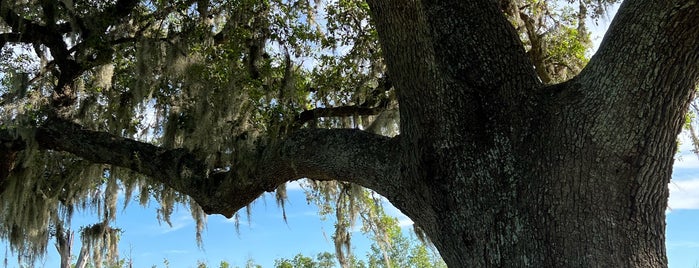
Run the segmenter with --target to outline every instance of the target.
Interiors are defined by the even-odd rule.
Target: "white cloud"
[[[699,167],[699,159],[696,153],[693,152],[694,148],[690,135],[686,130],[683,130],[677,138],[679,142],[678,152],[675,158],[675,168],[695,168]]]
[[[686,209],[699,209],[699,178],[694,178],[694,179],[674,181],[674,179],[668,186],[670,191],[670,195],[668,203],[669,210]]]
[[[692,248],[699,248],[699,242],[695,241],[669,241],[668,240],[667,245],[668,248],[673,247]]]
[[[682,154],[678,157],[675,158],[675,161],[673,167],[675,169],[694,169],[699,168],[699,157],[693,153],[689,154],[689,153],[685,154]]]
[[[185,213],[178,213],[176,216],[171,218],[171,226],[166,223],[161,224],[159,228],[160,228],[160,234],[165,234],[173,232],[188,226],[194,222],[192,216]]]
[[[687,133],[687,131],[683,131],[678,137],[679,144],[678,153],[675,158],[673,169],[694,168],[699,168],[699,155],[698,155],[692,151],[695,149],[690,138],[690,134]]]
[[[697,171],[699,168],[699,158],[692,150],[694,149],[687,133],[683,132],[677,137],[680,143],[678,155],[676,155],[673,167],[673,179],[668,186],[670,193],[668,204],[668,212],[679,209],[699,209],[699,177]]]
[[[600,45],[604,35],[608,29],[614,16],[619,8],[619,4],[614,4],[607,9],[607,14],[596,20],[590,19],[589,18],[587,22],[590,27],[592,41],[593,45],[590,53],[595,54]]]
[[[303,188],[301,180],[297,180],[295,181],[287,182],[286,186],[286,190],[289,191],[294,191],[301,190],[305,189]]]
[[[403,216],[398,218],[398,225],[401,227],[412,226],[414,223],[411,219],[404,215]]]
[[[413,225],[414,223],[411,219],[394,206],[386,199],[382,196],[381,198],[384,202],[384,208],[387,215],[397,218],[398,222],[398,224],[401,228],[404,227]]]
[[[171,249],[173,250],[168,250],[164,251],[164,253],[169,254],[185,254],[190,252],[186,250]]]

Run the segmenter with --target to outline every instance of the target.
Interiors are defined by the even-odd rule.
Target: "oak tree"
[[[371,220],[377,210],[372,191],[383,196],[411,218],[451,267],[665,267],[664,220],[675,142],[699,78],[699,3],[695,0],[624,0],[597,52],[588,60],[584,52],[591,45],[586,23],[599,17],[612,1],[462,0],[432,1],[369,0],[365,1],[249,0],[114,0],[0,0],[0,44],[3,48],[0,149],[0,236],[26,257],[45,251],[51,227],[66,225],[75,209],[94,209],[108,226],[114,219],[118,188],[123,188],[128,201],[135,192],[143,202],[153,197],[161,203],[159,217],[167,222],[174,203],[188,203],[201,228],[205,214],[220,214],[231,218],[265,192],[275,191],[279,204],[284,206],[284,183],[308,177],[311,198],[337,214],[336,255],[344,267],[350,260],[348,228],[360,217],[367,217],[367,227],[381,235],[382,227]]]

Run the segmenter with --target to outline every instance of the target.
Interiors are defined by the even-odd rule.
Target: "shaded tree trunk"
[[[494,5],[485,1],[422,1],[396,8],[403,1],[370,1],[391,76],[398,90],[401,113],[401,193],[391,196],[394,203],[428,234],[450,267],[663,267],[667,265],[664,242],[664,219],[676,137],[681,128],[683,117],[697,81],[699,27],[690,22],[699,15],[697,3],[628,1],[622,6],[599,52],[579,76],[563,84],[544,87],[537,79],[513,30]]]
[[[685,111],[699,79],[699,4],[695,1],[666,1],[646,0],[624,1],[598,52],[578,77],[561,84],[548,86],[541,83],[515,32],[494,1],[455,0],[439,1],[369,0],[371,10],[393,85],[396,89],[400,107],[401,135],[392,139],[357,130],[339,129],[302,129],[256,152],[255,166],[245,172],[209,172],[203,158],[184,149],[168,149],[88,129],[62,118],[50,117],[37,128],[35,139],[40,149],[70,152],[95,163],[106,163],[135,170],[195,199],[207,213],[231,216],[259,196],[285,182],[305,177],[320,180],[344,180],[370,188],[386,197],[426,232],[450,267],[667,267],[664,243],[664,220],[675,142]],[[0,151],[2,180],[12,166],[13,150]],[[5,132],[0,132],[0,140],[5,148],[22,148],[23,143]],[[57,61],[67,62],[68,56],[54,52]],[[62,40],[60,35],[48,41]]]
[[[83,243],[77,259],[76,262],[75,268],[85,268],[88,262],[90,252],[89,247],[88,247]]]
[[[56,226],[56,232],[55,236],[56,242],[56,247],[60,257],[60,268],[70,268],[71,262],[73,241],[74,237],[74,232],[70,230],[65,230],[60,224]]]

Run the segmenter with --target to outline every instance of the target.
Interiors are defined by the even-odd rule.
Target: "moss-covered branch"
[[[397,142],[390,138],[352,129],[308,129],[298,131],[276,144],[261,145],[251,155],[254,159],[245,162],[249,164],[232,165],[224,171],[209,168],[202,156],[184,149],[168,149],[102,132],[88,130],[77,124],[53,117],[37,128],[35,138],[41,150],[48,150],[69,152],[94,163],[103,163],[128,168],[145,175],[195,199],[207,214],[221,214],[230,218],[237,210],[246,206],[264,192],[273,191],[280,184],[305,177],[320,180],[338,179],[355,183],[371,188],[387,196],[395,195],[386,181],[396,181],[398,177]],[[3,145],[11,143],[16,150],[21,150],[23,141],[13,138],[9,132],[2,132]]]

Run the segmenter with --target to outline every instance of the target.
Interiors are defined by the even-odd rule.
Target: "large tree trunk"
[[[541,85],[508,23],[493,4],[487,1],[415,1],[397,8],[404,1],[370,1],[391,76],[399,93],[401,116],[401,172],[404,194],[391,199],[429,235],[450,267],[661,267],[667,266],[664,243],[664,217],[676,137],[698,76],[699,30],[694,21],[699,15],[697,3],[662,1],[627,1],[621,8],[600,50],[582,74],[567,83],[551,86]]]
[[[548,86],[541,83],[514,30],[493,0],[450,0],[442,1],[368,0],[400,108],[401,135],[392,139],[357,130],[339,129],[303,129],[290,134],[287,138],[255,151],[255,166],[245,172],[209,172],[202,157],[183,149],[168,149],[88,129],[62,118],[48,117],[36,131],[35,139],[40,149],[70,152],[95,163],[106,163],[135,170],[195,199],[205,212],[230,216],[262,194],[287,181],[305,177],[321,180],[343,180],[359,184],[381,193],[425,231],[450,267],[665,267],[664,218],[676,136],[680,130],[684,113],[699,79],[699,4],[695,1],[625,0],[599,50],[579,76],[563,84]],[[13,153],[25,144],[6,132],[0,132],[2,165],[1,181],[12,167]]]

